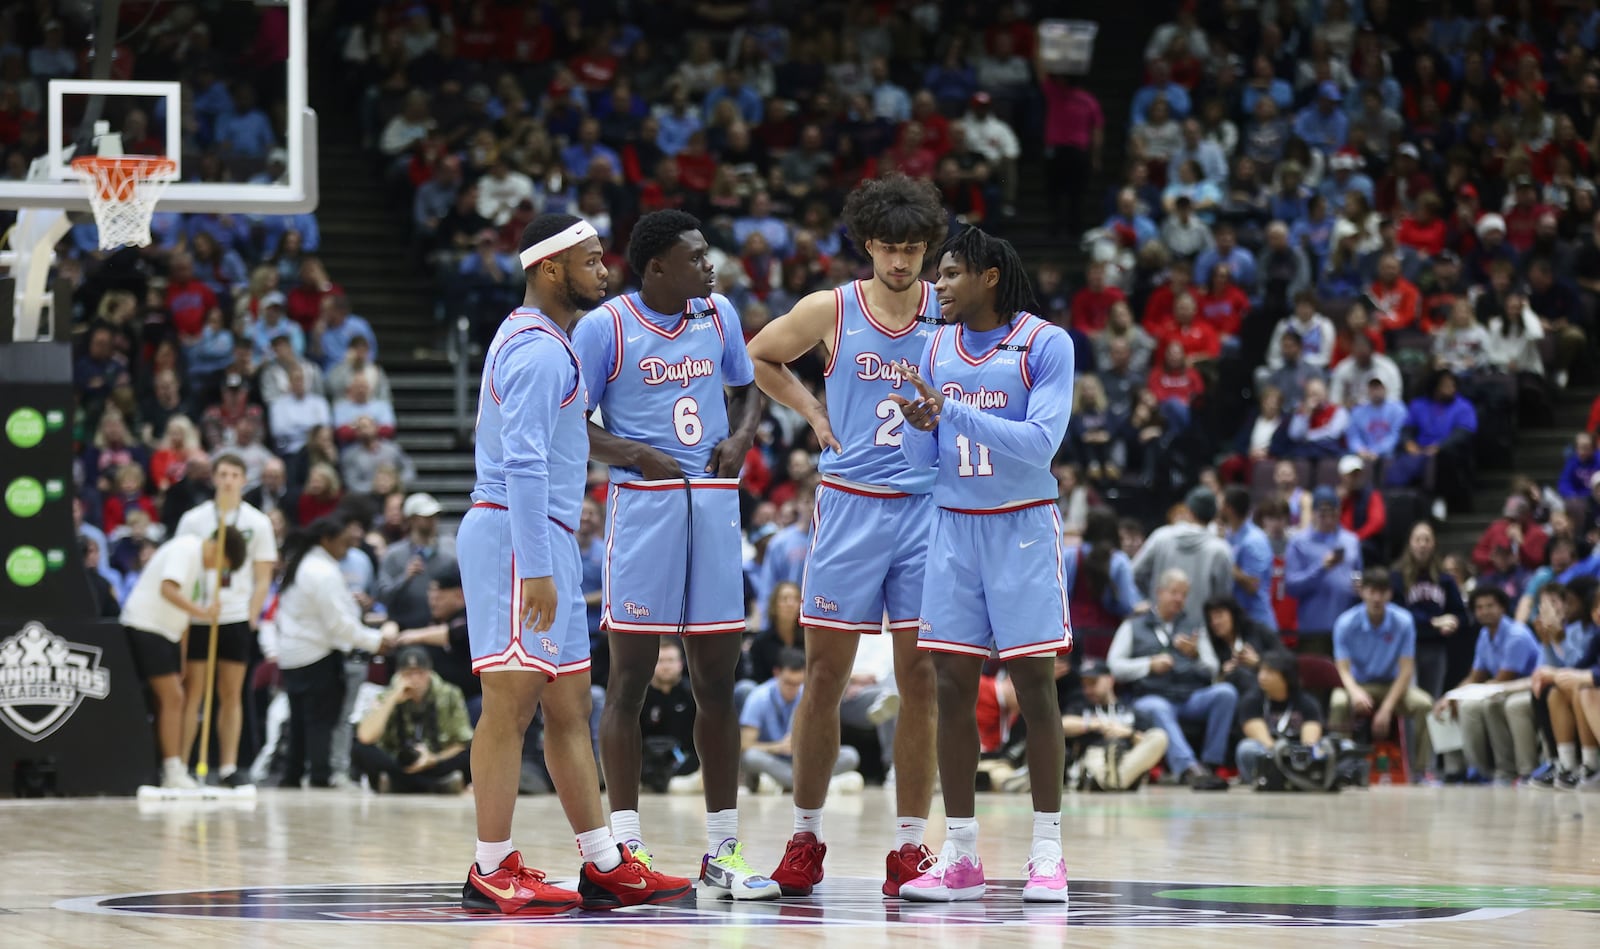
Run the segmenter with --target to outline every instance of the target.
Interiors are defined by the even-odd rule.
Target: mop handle
[[[198,763],[196,767],[196,775],[203,780],[208,774],[209,742],[214,700],[216,664],[219,632],[219,613],[214,611],[209,624],[209,637]],[[225,557],[224,544],[226,523],[219,505],[216,507],[217,527],[215,538],[214,596],[220,602],[222,583],[222,568]]]

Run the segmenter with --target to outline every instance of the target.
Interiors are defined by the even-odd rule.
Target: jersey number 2
[[[683,445],[692,447],[698,444],[703,436],[703,425],[698,413],[698,404],[695,398],[686,396],[677,400],[673,408],[673,422],[676,435]]]
[[[903,435],[900,431],[904,418],[897,404],[889,399],[884,399],[876,406],[876,416],[884,421],[876,428],[874,444],[878,446],[898,447],[902,445]]]
[[[957,435],[956,440],[958,459],[957,473],[960,477],[991,476],[995,473],[990,458],[990,449],[980,443],[974,443],[965,435]],[[973,463],[973,449],[976,449],[976,464]]]

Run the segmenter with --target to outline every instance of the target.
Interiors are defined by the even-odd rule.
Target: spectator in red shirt
[[[1203,321],[1214,329],[1220,337],[1236,337],[1250,308],[1249,298],[1232,280],[1231,270],[1227,264],[1217,264],[1212,270],[1206,290],[1200,294],[1197,302],[1198,312]]]
[[[207,315],[218,306],[217,298],[210,288],[195,278],[192,258],[187,253],[179,252],[171,255],[166,301],[172,324],[182,343],[187,344],[198,340],[202,333]]]
[[[1403,109],[1406,120],[1414,125],[1422,116],[1422,102],[1431,98],[1442,114],[1452,101],[1453,92],[1450,83],[1439,75],[1438,67],[1433,55],[1421,53],[1413,62],[1414,80],[1405,88]]]
[[[134,510],[142,510],[149,516],[151,523],[160,520],[152,500],[144,493],[145,474],[138,464],[125,464],[117,470],[115,481],[115,492],[104,500],[102,514],[102,529],[109,534],[123,525],[128,513]]]
[[[1520,495],[1512,495],[1505,503],[1502,517],[1492,522],[1481,536],[1472,553],[1472,560],[1480,572],[1487,571],[1491,564],[1490,555],[1495,548],[1503,546],[1510,549],[1517,557],[1523,567],[1533,571],[1544,565],[1548,535],[1534,519],[1532,506],[1528,499]]]
[[[1375,184],[1374,202],[1375,210],[1386,216],[1395,217],[1414,211],[1420,197],[1434,189],[1433,179],[1420,167],[1420,152],[1415,144],[1407,142],[1398,146],[1391,168]]]
[[[1160,363],[1151,369],[1146,388],[1164,405],[1175,403],[1187,409],[1205,390],[1204,382],[1196,369],[1191,365],[1181,342],[1173,338],[1165,345]]]
[[[1385,552],[1380,550],[1387,521],[1386,508],[1381,494],[1366,483],[1363,460],[1360,456],[1352,454],[1342,457],[1338,466],[1340,481],[1338,488],[1340,500],[1340,523],[1343,528],[1356,534],[1362,545],[1363,559],[1367,560],[1367,551],[1372,550],[1375,554]],[[1370,562],[1381,562],[1382,558],[1374,556]]]
[[[1141,325],[1148,334],[1158,339],[1170,333],[1174,329],[1173,313],[1175,300],[1179,297],[1194,296],[1192,263],[1186,259],[1180,258],[1172,262],[1168,269],[1168,279],[1166,283],[1152,291],[1144,309]]]
[[[1367,295],[1373,303],[1373,312],[1379,328],[1386,333],[1409,328],[1415,324],[1420,309],[1421,295],[1417,287],[1402,276],[1399,258],[1392,253],[1386,253],[1379,258],[1376,278],[1369,287]]]
[[[1069,77],[1049,74],[1042,60],[1035,63],[1046,106],[1044,138],[1047,180],[1053,184],[1047,189],[1052,237],[1059,236],[1064,227],[1068,233],[1077,234],[1081,227],[1083,191],[1094,169],[1099,167],[1104,135],[1104,118],[1100,105],[1095,97]]]
[[[1538,185],[1530,175],[1521,175],[1514,182],[1514,202],[1503,214],[1506,229],[1505,240],[1518,254],[1524,254],[1533,247],[1539,218],[1552,209],[1538,201]]]
[[[334,293],[343,293],[343,288],[331,281],[319,259],[313,256],[302,257],[300,268],[300,282],[289,291],[287,299],[287,314],[305,330],[309,333],[321,315],[322,297]]]
[[[1532,173],[1537,180],[1543,183],[1549,183],[1556,173],[1556,160],[1563,155],[1570,161],[1574,175],[1591,176],[1594,170],[1588,145],[1577,134],[1576,127],[1571,116],[1564,113],[1555,116],[1554,133],[1550,142],[1532,155]]]
[[[892,166],[907,176],[916,179],[932,179],[936,167],[937,155],[927,144],[926,133],[921,123],[911,119],[904,125],[899,141],[887,156]]]
[[[935,96],[929,90],[921,90],[914,95],[912,101],[912,120],[922,126],[924,137],[924,146],[941,158],[951,150],[951,124],[948,118],[938,112]]]
[[[1333,354],[1328,360],[1328,368],[1332,368],[1342,362],[1350,353],[1350,340],[1358,336],[1366,336],[1373,344],[1373,352],[1383,352],[1388,347],[1383,335],[1373,324],[1373,318],[1366,314],[1366,307],[1359,301],[1352,303],[1344,316],[1344,326],[1333,342]]]
[[[1194,296],[1186,296],[1178,299],[1174,308],[1174,325],[1162,342],[1164,352],[1171,343],[1176,343],[1187,355],[1191,363],[1215,360],[1221,354],[1221,339],[1209,324],[1197,319],[1197,305]]]
[[[1397,228],[1396,237],[1399,244],[1413,249],[1425,257],[1437,257],[1445,250],[1447,231],[1445,222],[1441,216],[1442,202],[1434,191],[1426,191],[1416,202],[1415,213],[1403,218]]]
[[[1096,260],[1090,263],[1085,273],[1086,285],[1074,294],[1071,306],[1071,327],[1091,336],[1106,328],[1111,307],[1116,303],[1126,301],[1126,295],[1119,287],[1106,285],[1104,262]]]

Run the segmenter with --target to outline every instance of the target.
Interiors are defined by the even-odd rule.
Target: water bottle
[[[1387,754],[1380,754],[1376,761],[1376,769],[1379,773],[1379,779],[1378,783],[1382,785],[1388,785],[1392,783],[1390,769],[1390,760]]]

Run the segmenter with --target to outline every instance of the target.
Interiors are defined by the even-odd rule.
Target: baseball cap
[[[242,389],[246,387],[246,383],[244,377],[237,373],[229,373],[224,380],[224,389]]]
[[[1340,475],[1345,475],[1363,470],[1364,466],[1362,459],[1357,455],[1345,455],[1338,463],[1338,471]],[[1373,379],[1382,382],[1377,377],[1373,377]]]
[[[1217,517],[1217,503],[1215,494],[1209,489],[1204,487],[1198,487],[1189,492],[1185,499],[1185,505],[1200,523],[1208,524]]]
[[[992,101],[992,97],[988,92],[980,90],[974,93],[971,98],[971,103],[975,105],[989,105]]]
[[[1337,507],[1339,503],[1337,492],[1332,487],[1324,486],[1320,486],[1313,491],[1313,503],[1314,507],[1321,507],[1325,505]]]
[[[403,517],[430,517],[437,516],[441,511],[441,507],[434,497],[426,493],[416,493],[407,497],[403,503],[402,510]]]
[[[1086,678],[1110,675],[1111,671],[1105,661],[1098,659],[1085,660],[1080,670],[1080,678]]]
[[[1476,227],[1476,233],[1481,237],[1492,231],[1498,231],[1502,233],[1506,232],[1506,224],[1504,219],[1500,214],[1490,213],[1482,216],[1478,221]]]
[[[414,645],[403,648],[396,656],[393,667],[395,671],[400,672],[413,669],[433,670],[432,658],[424,647]]]
[[[1479,196],[1476,186],[1470,183],[1464,183],[1458,187],[1457,192],[1458,198],[1476,200]]]
[[[1433,257],[1435,266],[1440,264],[1459,265],[1461,261],[1460,257],[1453,251],[1449,250],[1445,250]]]
[[[276,291],[270,291],[262,296],[259,302],[259,307],[262,309],[273,306],[282,307],[286,306],[286,299],[283,293]]]
[[[1397,154],[1407,156],[1414,159],[1420,158],[1420,152],[1416,145],[1409,143],[1403,143],[1397,149]]]

